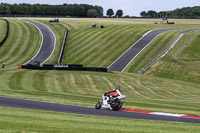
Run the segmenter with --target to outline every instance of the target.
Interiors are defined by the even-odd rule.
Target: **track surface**
[[[186,29],[184,28],[170,28],[168,29],[162,29],[154,30],[152,31],[147,34],[134,44],[133,44],[131,48],[130,48],[121,56],[113,63],[108,67],[108,70],[113,71],[117,71],[122,72],[135,57],[150,43],[160,34],[166,31],[179,30]]]
[[[41,63],[44,63],[51,55],[54,49],[55,45],[55,40],[56,40],[54,35],[52,31],[45,25],[41,23],[31,20],[29,20],[21,19],[23,20],[33,24],[34,25],[39,29],[43,37],[42,39],[42,43],[39,51],[35,57],[34,57],[28,62],[25,64],[35,64],[35,61],[37,61]]]
[[[185,118],[175,117],[166,116],[147,114],[139,113],[120,111],[102,110],[98,110],[93,108],[76,106],[60,104],[44,102],[27,100],[19,99],[14,98],[0,97],[0,106],[7,107],[23,108],[27,109],[42,110],[60,112],[71,113],[89,115],[101,116],[116,117],[124,118],[139,119],[157,120],[168,121],[185,122],[196,123],[200,123],[200,119]]]

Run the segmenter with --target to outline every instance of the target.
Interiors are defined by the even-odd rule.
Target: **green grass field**
[[[75,133],[95,133],[110,132],[110,131],[118,133],[124,132],[129,133],[155,133],[159,132],[166,133],[175,133],[179,132],[184,133],[195,133],[199,132],[200,128],[199,124],[188,123],[174,122],[154,121],[148,120],[126,119],[120,118],[104,117],[92,116],[82,115],[63,113],[59,113],[42,111],[19,109],[0,107],[0,132],[9,133],[34,133],[38,132],[49,133],[53,133],[57,132],[62,133],[66,132]]]
[[[44,19],[36,18],[36,20],[44,23],[50,27],[54,32],[57,38],[56,49],[53,55],[49,60],[49,62],[53,60],[56,64],[59,56],[60,51],[65,30],[65,28],[69,28],[69,33],[65,55],[64,54],[63,64],[82,64],[87,67],[107,67],[140,38],[148,31],[153,29],[166,28],[197,27],[200,21],[192,20],[182,20],[186,22],[184,23],[179,20],[172,20],[178,24],[174,25],[160,24],[156,25],[154,24],[155,20],[159,22],[159,19],[85,19],[71,18],[63,19],[61,18],[59,23],[51,23],[47,22],[51,19]],[[106,26],[102,29],[98,28],[90,28],[93,23]]]
[[[193,82],[200,83],[200,71],[199,67],[200,63],[199,56],[200,58],[200,48],[199,50],[200,36],[199,38],[200,32],[198,31],[196,32],[190,33],[184,34],[184,35],[171,51],[164,57],[162,58],[152,66],[152,68],[148,70],[145,74],[147,75],[156,76],[160,77],[173,79],[185,81],[189,82]],[[186,45],[187,42],[190,45]]]
[[[4,20],[0,20],[0,41],[2,41],[6,34],[7,29],[6,28],[7,24],[6,23]]]
[[[0,63],[4,63],[3,62],[6,64],[6,68],[15,67],[16,67],[25,63],[35,56],[35,55],[38,51],[41,44],[41,36],[39,31],[36,27],[31,24],[27,23],[23,21],[15,20],[8,20],[10,23],[10,32],[9,36],[7,40],[4,44],[0,49]]]
[[[48,71],[26,70],[15,69],[11,70],[0,70],[0,95],[5,96],[44,101],[67,104],[94,107],[97,102],[101,99],[101,95],[116,86],[120,85],[124,94],[127,96],[123,108],[131,109],[132,105],[137,110],[144,110],[156,112],[179,113],[200,116],[200,105],[199,60],[199,54],[198,50],[199,46],[199,32],[185,34],[184,36],[167,55],[154,65],[143,75],[133,74],[135,73],[164,50],[171,42],[178,35],[179,31],[171,31],[162,34],[151,43],[127,68],[124,73],[112,72],[105,73],[91,72],[61,71]],[[52,57],[46,62],[52,62],[56,63],[59,56],[63,38],[66,26],[70,30],[69,33],[66,50],[63,63],[70,64],[83,64],[84,66],[99,67],[107,67],[142,36],[143,34],[152,29],[164,28],[191,27],[200,27],[200,20],[171,20],[177,24],[173,25],[162,24],[154,25],[155,19],[78,19],[74,18],[60,19],[60,23],[48,23],[49,18],[33,18],[49,26],[55,34],[56,38],[56,47]],[[198,124],[166,122],[143,120],[122,119],[118,118],[112,119],[105,117],[101,117],[78,115],[59,113],[40,111],[34,111],[22,109],[16,109],[0,107],[0,132],[64,132],[68,131],[75,132],[97,132],[115,129],[109,126],[117,122],[123,125],[118,132],[124,131],[129,132],[199,132]],[[5,62],[7,67],[16,66],[31,58],[37,51],[41,43],[41,37],[38,30],[33,25],[17,20],[9,20],[11,24],[11,29],[12,33],[9,37],[4,46],[0,48],[0,62]],[[90,27],[94,22],[105,26],[105,29],[94,29]],[[184,45],[188,42],[189,46]],[[27,47],[31,48],[28,51]],[[97,126],[102,123],[102,126]]]

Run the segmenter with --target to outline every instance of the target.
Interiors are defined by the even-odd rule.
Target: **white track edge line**
[[[54,47],[52,52],[48,58],[44,61],[41,63],[39,64],[42,64],[48,60],[52,55],[54,52],[56,43],[56,39],[55,35],[50,28],[46,25],[40,22],[34,20],[30,20],[33,21],[37,22],[47,27],[52,33],[54,37]],[[40,48],[35,56],[30,60],[24,64],[23,65],[27,64],[29,62],[35,58],[39,53],[41,49],[43,42],[43,35],[40,29],[39,28],[40,27],[38,27],[34,24],[30,22],[26,21],[27,22],[34,25],[34,26],[38,28],[40,32],[42,36],[42,40]],[[19,20],[21,20],[20,18]]]
[[[36,21],[37,22],[47,27],[52,33],[54,37],[54,47],[52,52],[48,58],[44,61],[42,61],[44,62],[40,64],[43,64],[44,63],[51,57],[55,50],[56,43],[56,39],[55,35],[51,29],[46,25],[40,22]],[[34,19],[33,21],[35,21]]]
[[[125,54],[137,43],[147,35],[151,32],[155,30],[151,30],[147,32],[137,41],[129,48],[121,55],[108,67],[107,66],[108,69],[116,62]]]
[[[164,32],[160,33],[151,40],[139,53],[130,61],[129,62],[124,68],[121,72],[123,72],[128,66],[140,53],[151,43],[161,34]]]
[[[123,72],[133,60],[137,57],[139,53],[141,53],[144,49],[145,48],[151,43],[161,34],[165,32],[167,32],[168,31],[164,31],[164,32],[162,32],[159,34],[150,42],[136,55],[125,67],[121,72]],[[177,31],[175,30],[167,30],[170,31]],[[181,30],[183,29],[179,29],[177,30]],[[180,38],[179,37],[179,39],[180,39]]]
[[[38,27],[34,24],[27,21],[23,20],[24,21],[31,24],[37,28],[39,30],[42,37],[42,39],[40,47],[38,51],[34,57],[31,58],[33,59],[31,59],[22,65],[25,65],[36,57],[39,53],[42,47],[43,41],[43,35],[40,29],[38,28],[40,27]],[[20,18],[19,20],[21,20]]]

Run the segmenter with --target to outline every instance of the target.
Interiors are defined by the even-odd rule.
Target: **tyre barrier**
[[[1,20],[2,20],[6,21],[7,25],[7,29],[6,34],[2,41],[0,43],[0,48],[7,39],[9,34],[9,22],[5,19],[0,19]]]
[[[43,66],[39,66],[31,64],[26,64],[28,65],[21,65],[18,67],[22,69],[26,69],[41,70],[61,70],[76,71],[88,71],[103,72],[107,72],[107,68],[103,68],[89,67],[83,67],[82,65],[68,64],[64,64],[60,65],[56,64],[56,65],[43,64]]]

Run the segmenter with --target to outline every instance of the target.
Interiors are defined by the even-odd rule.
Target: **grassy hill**
[[[200,39],[199,34],[200,36],[200,31],[196,31],[198,32],[189,33],[185,34],[184,35],[171,51],[164,57],[162,58],[151,67],[145,74],[148,75],[166,78],[181,80],[185,81],[192,82],[200,83],[200,71],[199,67],[200,63],[199,56],[200,58],[200,48],[199,50]],[[187,42],[190,45],[186,45]]]
[[[39,31],[36,27],[29,23],[27,23],[23,21],[16,20],[12,19],[14,20],[8,20],[10,23],[10,31],[9,36],[7,40],[1,48],[0,46],[0,63],[4,62],[6,64],[6,68],[15,67],[16,67],[25,63],[35,56],[38,51],[41,44],[41,36]]]
[[[44,23],[50,27],[54,32],[56,36],[57,40],[56,46],[57,48],[53,55],[49,60],[50,61],[54,60],[56,64],[61,47],[64,34],[66,26],[70,30],[67,42],[67,46],[65,50],[66,51],[64,57],[63,63],[68,64],[83,64],[84,66],[99,67],[107,67],[140,38],[148,31],[154,29],[164,28],[191,27],[197,27],[200,22],[196,20],[175,20],[176,25],[159,24],[157,25],[154,24],[155,21],[161,21],[158,19],[82,19],[74,18],[60,19],[60,23],[48,23],[49,19],[43,19],[37,18],[36,20],[40,21]],[[98,28],[91,28],[93,23],[100,25],[104,25],[105,28],[102,29]]]
[[[6,33],[7,29],[6,30],[6,25],[7,25],[5,21],[1,20],[0,21],[0,41],[2,41]]]

